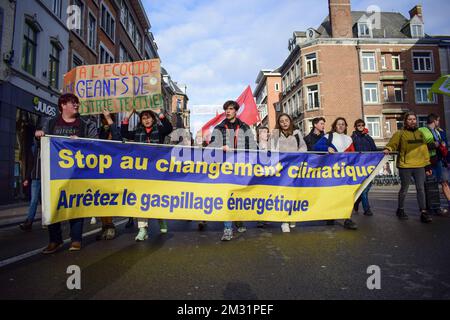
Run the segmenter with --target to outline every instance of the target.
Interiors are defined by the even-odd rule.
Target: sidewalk
[[[29,202],[20,202],[16,203],[0,206],[0,227],[6,227],[14,225],[21,223],[25,220],[28,213],[29,206]],[[41,205],[38,205],[37,214],[36,212],[35,222],[40,222],[41,218]]]

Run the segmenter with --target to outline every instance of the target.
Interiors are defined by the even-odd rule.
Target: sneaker
[[[447,217],[449,216],[449,212],[447,208],[440,208],[436,211],[436,215],[438,216]]]
[[[291,223],[289,224],[290,228],[295,228],[296,227],[296,223]]]
[[[166,232],[167,234],[168,230],[167,222],[163,220],[164,221],[161,221],[159,222],[160,226],[160,232],[165,234]]]
[[[327,220],[326,223],[327,226],[331,226],[335,225],[335,220]]]
[[[26,231],[31,231],[32,229],[32,223],[29,219],[25,220],[25,222],[19,225],[21,230]]]
[[[73,242],[72,242],[70,247],[69,250],[70,251],[80,251],[81,249],[81,242],[75,242],[77,241]]]
[[[230,241],[233,237],[233,233],[232,229],[224,229],[224,232],[222,238],[221,236],[221,241]]]
[[[243,233],[247,231],[247,228],[245,226],[242,226],[238,227],[237,231],[240,233]]]
[[[404,209],[397,209],[397,210],[396,214],[399,219],[402,220],[408,220],[408,216],[404,211]]]
[[[139,242],[142,241],[146,241],[144,240],[148,239],[148,231],[146,227],[141,227],[143,228],[139,228],[139,231],[136,237],[135,236],[135,241]]]
[[[56,243],[52,242],[41,252],[44,254],[51,254],[55,252],[63,246],[63,243]]]
[[[106,230],[105,235],[105,240],[113,240],[116,236],[116,230],[114,226],[110,227],[109,226]]]
[[[134,225],[134,220],[133,218],[129,218],[127,224],[126,222],[125,228],[128,228],[126,229],[133,227]]]
[[[107,229],[106,228],[102,228],[102,229],[100,233],[100,234],[97,235],[96,238],[97,241],[104,240],[106,239],[106,233]]]
[[[421,214],[420,219],[422,223],[430,223],[432,222],[432,218],[430,217],[426,211],[422,211]]]
[[[91,225],[95,225],[97,222],[96,218],[94,217],[92,217],[90,223]]]
[[[290,231],[290,228],[288,223],[282,223],[281,226],[282,232],[287,233],[291,232]]]
[[[357,226],[355,222],[354,222],[350,219],[346,219],[344,222],[344,228],[351,230],[357,230]]]
[[[364,212],[364,215],[367,216],[373,216],[373,213],[370,208]]]
[[[206,222],[199,222],[198,225],[198,229],[199,231],[203,231],[204,230],[206,226]]]

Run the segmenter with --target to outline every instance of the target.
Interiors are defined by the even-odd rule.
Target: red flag
[[[251,86],[248,86],[236,101],[240,106],[237,114],[237,118],[249,125],[252,125],[260,121],[259,113],[251,90]],[[204,125],[201,130],[203,139],[209,143],[213,129],[225,119],[225,112],[218,114]]]
[[[237,114],[237,118],[244,122],[248,125],[252,125],[258,122],[260,122],[260,118],[259,114],[250,86],[248,86],[244,92],[240,96],[236,101],[240,106]]]
[[[221,123],[225,118],[225,113],[220,113],[222,114],[218,114],[213,118],[206,123],[201,129],[202,133],[203,140],[209,143],[211,139],[211,137],[214,127]]]

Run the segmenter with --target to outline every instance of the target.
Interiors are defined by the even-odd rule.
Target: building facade
[[[2,192],[0,196],[0,204],[26,199],[25,191],[22,185],[24,174],[32,164],[32,152],[34,145],[34,133],[41,117],[54,117],[58,113],[57,102],[63,82],[63,75],[68,71],[69,30],[66,25],[68,0],[46,0],[12,1],[1,0],[0,5],[0,14],[1,30],[0,35],[2,62],[0,69],[0,116],[2,137],[0,147],[0,170],[1,174],[0,185]]]
[[[257,124],[257,128],[262,127],[267,127],[271,130],[275,128],[277,116],[281,110],[279,102],[280,102],[281,86],[281,74],[276,70],[261,70],[258,75],[256,81],[256,87],[254,93],[256,104],[257,104],[261,122]]]
[[[329,15],[317,29],[311,28],[304,32],[295,32],[293,38],[289,40],[290,54],[280,69],[282,76],[282,96],[281,103],[284,112],[291,114],[300,130],[304,133],[308,132],[312,126],[311,122],[314,117],[322,116],[326,118],[328,127],[337,116],[346,117],[351,131],[354,121],[359,118],[363,118],[378,147],[384,146],[392,135],[402,127],[402,117],[407,110],[418,113],[420,125],[425,125],[427,113],[434,112],[444,118],[443,98],[434,95],[432,100],[428,100],[428,94],[434,81],[439,78],[441,71],[439,51],[439,42],[425,34],[421,5],[411,9],[409,20],[399,13],[381,12],[378,19],[379,28],[370,28],[371,17],[367,17],[366,12],[351,11],[350,0],[329,0]]]

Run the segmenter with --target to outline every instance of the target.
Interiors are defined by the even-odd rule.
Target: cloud
[[[174,1],[160,0],[143,0],[152,25],[152,30],[158,45],[162,63],[175,81],[186,83],[189,97],[189,105],[212,104],[222,104],[225,100],[237,98],[247,85],[255,86],[255,79],[261,69],[276,69],[282,64],[289,53],[287,49],[288,40],[294,31],[303,31],[310,27],[317,28],[328,14],[328,1],[302,0],[181,0]],[[425,23],[425,29],[428,34],[450,34],[450,26],[446,12],[450,12],[450,1],[423,0]],[[390,0],[352,0],[352,10],[364,11],[369,5],[377,5],[384,11],[397,11],[409,18],[408,11],[416,4],[417,0],[394,1]]]

